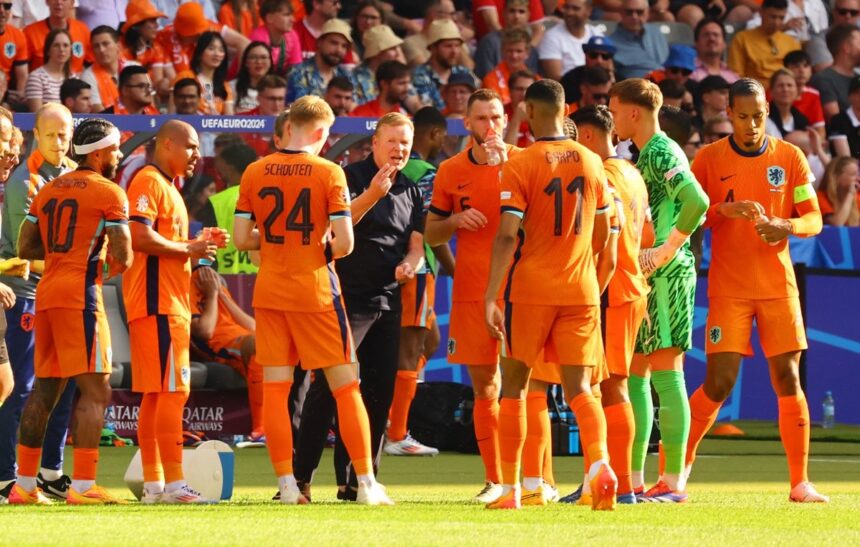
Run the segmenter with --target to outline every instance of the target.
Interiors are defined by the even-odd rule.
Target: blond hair
[[[644,108],[653,112],[659,110],[663,103],[663,96],[658,86],[652,82],[644,79],[636,78],[631,78],[615,83],[610,90],[609,97],[616,97],[622,104],[632,104]]]
[[[835,157],[827,166],[820,185],[820,189],[825,194],[833,209],[838,209],[841,203],[838,196],[837,179],[851,163],[856,164],[858,160],[853,157]],[[845,222],[845,226],[856,226],[860,225],[860,211],[855,201]]]
[[[306,95],[293,102],[289,109],[288,119],[291,126],[298,127],[302,127],[310,123],[321,122],[330,125],[334,122],[335,116],[331,108],[325,100],[317,96],[310,95]]]
[[[408,125],[414,132],[414,126],[411,120],[406,116],[397,112],[390,112],[379,118],[374,134],[377,135],[382,127],[387,126],[397,126]]]

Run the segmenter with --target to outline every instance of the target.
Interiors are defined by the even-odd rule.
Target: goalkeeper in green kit
[[[628,387],[636,426],[632,455],[632,481],[637,501],[675,503],[686,502],[685,454],[690,424],[690,412],[683,371],[684,352],[691,348],[696,278],[695,261],[688,242],[689,236],[701,223],[708,208],[708,198],[693,175],[683,150],[659,129],[658,115],[662,102],[662,95],[657,85],[642,79],[628,79],[614,85],[610,92],[610,108],[619,140],[631,139],[640,151],[637,167],[645,180],[656,239],[653,248],[642,248],[639,259],[640,265],[651,286],[646,315],[638,334]],[[662,443],[665,454],[665,467],[657,484],[646,491],[644,487],[644,463],[653,420],[653,407],[649,377],[660,400],[659,417]]]

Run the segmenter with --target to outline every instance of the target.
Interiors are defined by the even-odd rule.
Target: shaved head
[[[155,145],[155,159],[158,166],[166,173],[174,177],[178,176],[191,177],[197,162],[200,158],[198,136],[196,130],[188,123],[178,120],[169,120],[161,126],[156,136]]]
[[[55,166],[60,166],[68,152],[73,130],[73,122],[71,112],[63,105],[56,103],[46,103],[36,112],[34,132],[39,151],[48,162]]]
[[[69,109],[63,105],[58,103],[45,103],[36,111],[35,118],[35,126],[38,128],[43,120],[55,120],[66,121],[70,124],[72,124],[72,115]]]

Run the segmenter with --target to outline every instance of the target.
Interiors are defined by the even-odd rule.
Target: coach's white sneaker
[[[545,481],[542,481],[541,488],[543,489],[545,498],[548,502],[558,502],[560,498],[560,494],[557,488],[553,485]]]
[[[375,506],[382,505],[394,505],[394,502],[388,497],[384,486],[375,481],[371,483],[360,481],[358,488],[356,500],[357,504],[362,504]]]
[[[502,496],[503,490],[502,485],[487,481],[481,491],[475,496],[474,501],[486,505],[495,502]]]
[[[280,495],[279,499],[282,504],[301,505],[310,504],[309,500],[305,497],[297,486],[288,486],[286,485],[280,489]]]
[[[830,501],[828,496],[820,494],[810,482],[804,481],[793,487],[790,493],[789,499],[791,502],[806,503],[827,503]]]
[[[384,452],[389,455],[396,456],[435,456],[439,454],[439,450],[435,448],[424,445],[407,434],[405,438],[399,441],[387,441],[384,447]]]
[[[212,501],[205,498],[198,492],[186,484],[171,492],[165,491],[161,496],[159,503],[168,504],[191,504],[212,503]]]

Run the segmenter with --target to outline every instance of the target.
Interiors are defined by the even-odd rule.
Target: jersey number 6
[[[311,241],[310,237],[314,227],[311,217],[310,203],[311,199],[311,188],[302,188],[299,193],[293,206],[287,216],[285,228],[286,231],[299,231],[302,235],[302,245],[310,245]],[[257,195],[262,199],[272,197],[274,201],[274,206],[263,222],[264,237],[267,242],[277,244],[284,244],[284,235],[276,235],[272,233],[272,228],[284,211],[284,195],[281,189],[276,187],[263,187]]]

